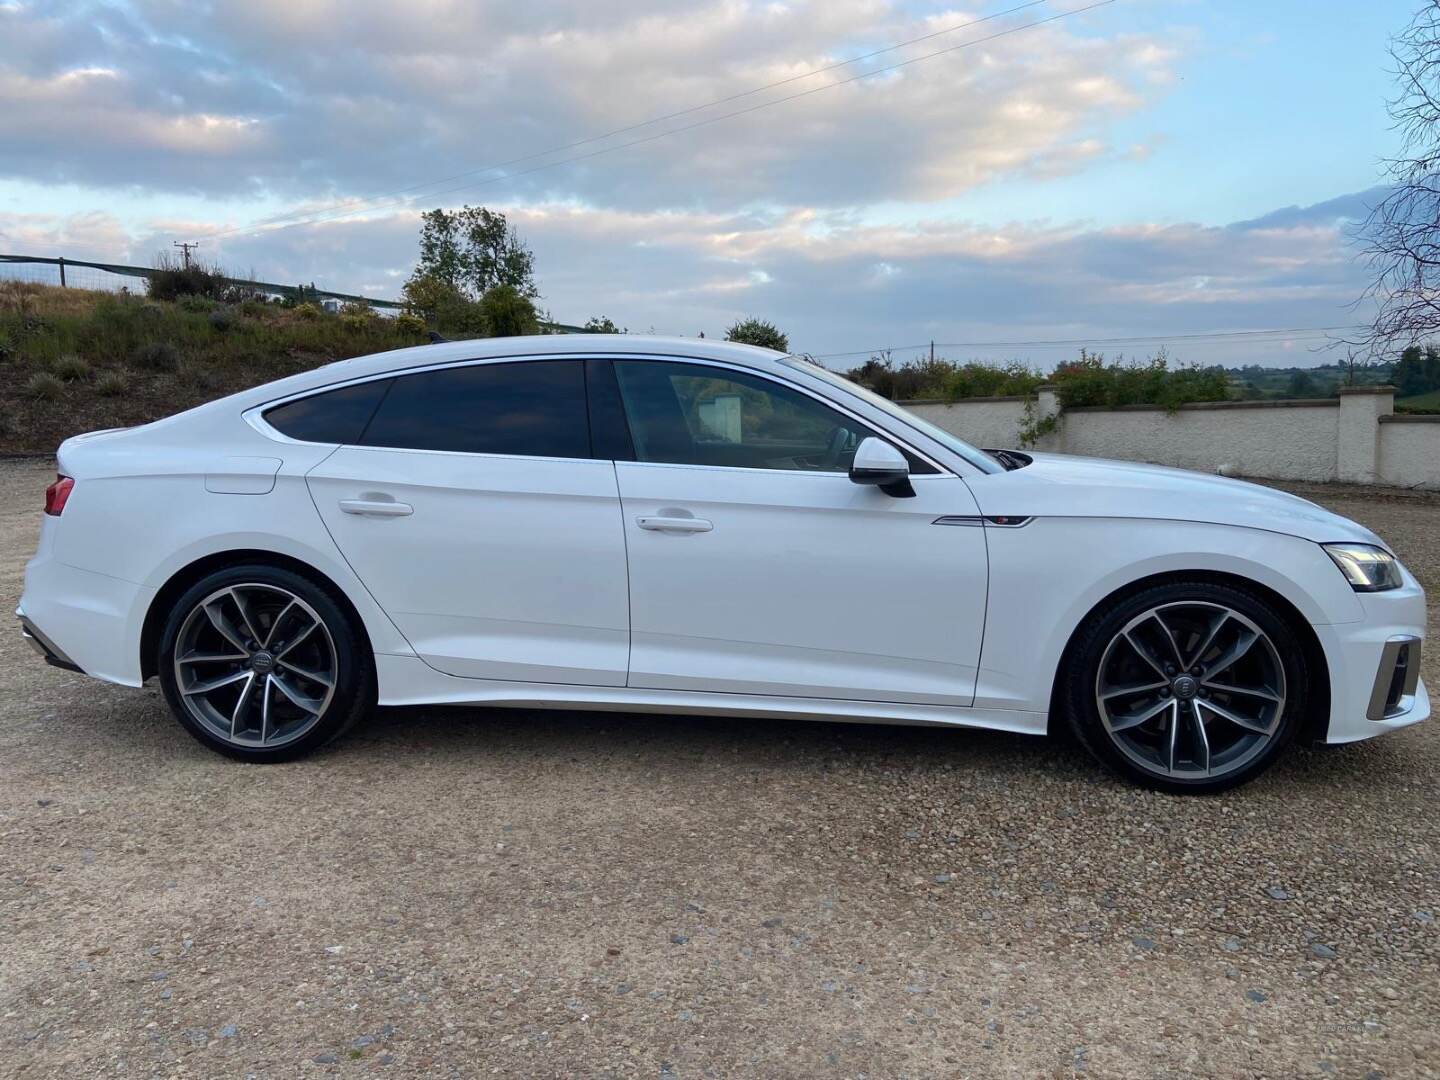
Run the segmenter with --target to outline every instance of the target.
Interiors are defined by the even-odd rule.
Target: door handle
[[[384,517],[395,517],[408,516],[413,513],[413,507],[408,504],[390,500],[348,499],[339,501],[339,507],[343,513],[363,516]]]
[[[692,517],[641,516],[636,519],[639,527],[644,530],[680,533],[699,533],[708,532],[713,529],[713,523],[709,520]]]

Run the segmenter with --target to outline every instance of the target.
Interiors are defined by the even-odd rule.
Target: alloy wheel
[[[1152,775],[1178,779],[1218,778],[1242,769],[1269,746],[1279,730],[1286,703],[1285,667],[1270,637],[1251,618],[1233,608],[1213,602],[1181,601],[1156,606],[1134,617],[1112,638],[1100,660],[1094,696],[1107,736],[1128,759]]]
[[[177,636],[174,657],[176,684],[187,711],[213,735],[233,745],[254,748],[280,747],[304,736],[322,718],[335,692],[338,670],[336,647],[327,626],[312,606],[290,591],[272,584],[251,583],[228,586],[209,594],[188,613]]]

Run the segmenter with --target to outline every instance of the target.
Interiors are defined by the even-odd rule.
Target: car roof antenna
[[[447,343],[450,339],[444,337],[434,330],[428,331],[429,342],[433,344],[440,343]]]

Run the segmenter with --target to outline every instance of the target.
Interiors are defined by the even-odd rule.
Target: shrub
[[[147,293],[153,300],[176,300],[183,296],[193,296],[220,299],[229,287],[226,282],[225,275],[218,266],[210,266],[198,260],[191,260],[188,266],[177,264],[174,259],[163,254],[157,261],[154,272],[147,280]]]
[[[592,317],[585,323],[583,328],[585,332],[599,334],[619,334],[625,332],[607,316]]]
[[[212,311],[216,306],[216,301],[206,296],[191,294],[186,294],[179,297],[177,303],[182,310],[199,313]]]
[[[318,319],[322,314],[320,307],[313,303],[307,301],[297,304],[293,309],[296,317],[307,320],[311,320]]]
[[[213,390],[220,386],[222,381],[220,375],[210,367],[201,363],[191,363],[184,366],[179,373],[181,379],[188,384],[203,390]]]
[[[406,300],[412,312],[434,322],[442,333],[465,335],[486,335],[490,333],[485,313],[480,302],[471,300],[453,286],[430,274],[411,278],[404,287]]]
[[[99,375],[94,386],[96,394],[105,397],[112,397],[124,395],[129,390],[129,379],[126,373],[120,370],[110,370]]]
[[[263,315],[269,306],[268,302],[263,297],[251,297],[244,300],[238,305],[242,315],[253,318]]]
[[[420,315],[405,311],[394,318],[393,325],[397,333],[418,337],[426,336],[428,329],[424,319]]]
[[[540,333],[538,314],[532,301],[511,285],[497,285],[484,294],[478,303],[487,335],[497,337],[531,335]]]
[[[223,333],[229,331],[235,323],[235,316],[233,310],[227,307],[220,307],[210,312],[208,319],[210,326],[218,332]]]
[[[775,350],[781,352],[789,352],[788,337],[770,322],[752,317],[737,322],[726,331],[726,340]]]
[[[374,315],[345,312],[339,315],[340,324],[348,331],[355,332],[363,332],[372,328],[374,320]]]
[[[178,370],[181,358],[178,350],[170,342],[160,341],[152,341],[140,345],[134,352],[132,360],[135,366],[148,371],[172,373]]]
[[[88,380],[93,373],[90,363],[83,358],[72,353],[68,353],[60,356],[51,362],[49,366],[50,371],[64,382],[76,382]]]
[[[51,401],[59,399],[65,392],[65,383],[56,375],[47,371],[33,373],[25,384],[25,391],[28,396],[41,400]]]
[[[1190,365],[1172,369],[1164,352],[1142,363],[1127,363],[1122,359],[1107,364],[1102,354],[1092,354],[1082,348],[1079,360],[1059,364],[1049,379],[1056,387],[1062,407],[1069,408],[1092,405],[1112,407],[1135,404],[1157,404],[1173,409],[1187,402],[1226,400],[1230,397],[1228,379],[1222,368]]]

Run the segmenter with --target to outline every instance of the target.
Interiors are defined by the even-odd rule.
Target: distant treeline
[[[1440,389],[1440,349],[1411,347],[1396,361],[1367,364],[1332,363],[1311,367],[1269,367],[1256,364],[1230,368],[1173,362],[1164,352],[1138,361],[1122,357],[1107,361],[1103,355],[1082,349],[1079,357],[1045,372],[1017,363],[956,362],[942,358],[894,362],[886,355],[877,355],[848,372],[849,377],[894,400],[932,399],[951,400],[988,396],[1033,396],[1041,385],[1054,385],[1065,406],[1144,404],[1174,405],[1197,401],[1319,398],[1335,396],[1343,385],[1395,384],[1398,399],[1428,396],[1412,405],[1424,409]]]

